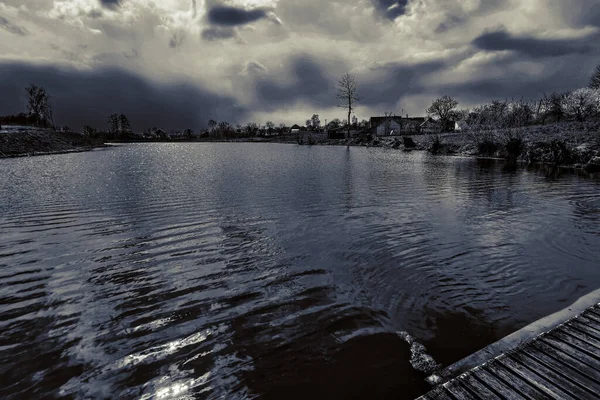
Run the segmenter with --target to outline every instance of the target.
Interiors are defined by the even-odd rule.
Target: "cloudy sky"
[[[85,123],[103,128],[108,113],[123,112],[129,116],[136,131],[153,126],[179,129],[204,127],[210,118],[234,123],[261,122],[302,123],[315,112],[323,119],[343,118],[343,110],[336,108],[335,88],[338,77],[348,71],[356,76],[362,101],[355,114],[360,119],[389,112],[423,116],[430,101],[441,94],[456,96],[463,108],[494,99],[515,98],[537,98],[545,92],[568,90],[586,85],[591,72],[600,59],[600,0],[347,0],[338,2],[321,0],[0,0],[0,115],[24,111],[24,88],[29,82],[45,86],[52,96],[56,123],[79,128]]]

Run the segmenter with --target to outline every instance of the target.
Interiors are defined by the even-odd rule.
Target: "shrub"
[[[522,153],[524,148],[524,144],[522,139],[518,137],[511,137],[506,141],[505,148],[506,152],[509,159],[515,159],[519,157]]]
[[[492,156],[496,155],[497,151],[498,151],[499,147],[498,143],[497,143],[492,140],[487,138],[477,144],[478,152],[479,155],[488,156]]]
[[[405,148],[414,148],[417,146],[413,139],[411,137],[405,136],[403,138],[403,143]]]

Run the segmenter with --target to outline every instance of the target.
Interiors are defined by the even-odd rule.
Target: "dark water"
[[[0,398],[219,398],[236,399],[379,398],[410,399],[426,391],[424,355],[419,349],[421,343],[438,364],[448,365],[538,318],[558,310],[600,286],[600,181],[567,173],[549,175],[541,171],[505,171],[501,164],[377,149],[253,144],[144,144],[86,153],[0,160]]]

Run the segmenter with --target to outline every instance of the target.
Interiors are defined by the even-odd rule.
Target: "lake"
[[[501,162],[436,156],[382,149],[239,143],[126,144],[92,152],[0,160],[0,361],[2,398],[108,398],[165,399],[176,398],[239,399],[376,398],[412,399],[430,389],[424,380],[436,365],[447,366],[526,325],[567,305],[600,286],[600,181],[566,170],[506,168]]]

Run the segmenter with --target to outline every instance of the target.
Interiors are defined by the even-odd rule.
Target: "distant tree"
[[[132,132],[132,129],[129,121],[127,116],[122,113],[118,115],[118,133],[121,135],[126,135]]]
[[[218,130],[220,135],[224,137],[228,137],[230,132],[230,130],[231,128],[229,123],[225,121],[223,121],[218,123]]]
[[[329,122],[328,126],[333,129],[335,129],[341,127],[342,123],[340,119],[338,118],[334,118],[333,120]]]
[[[427,113],[436,117],[439,119],[443,129],[448,129],[450,122],[454,116],[454,109],[458,106],[459,102],[453,98],[449,96],[443,96],[443,97],[436,99],[427,110]]]
[[[356,81],[354,76],[348,73],[347,73],[342,76],[338,82],[338,88],[337,97],[340,101],[339,107],[344,109],[348,112],[347,123],[347,132],[349,138],[350,136],[350,121],[352,112],[353,112],[357,102],[360,100],[358,93]]]
[[[590,79],[589,86],[589,88],[594,89],[600,89],[600,64],[598,64],[595,69]]]
[[[84,125],[83,129],[83,133],[84,135],[92,137],[97,135],[97,130],[94,128],[88,125]]]
[[[216,130],[218,124],[216,120],[211,119],[208,121],[208,125],[210,130],[213,135],[215,134]]]
[[[312,125],[312,121],[311,119],[307,119],[305,122],[305,127],[310,128]]]
[[[565,113],[578,121],[584,121],[598,111],[599,97],[599,91],[594,89],[586,88],[580,88],[563,97],[562,103]]]
[[[50,96],[44,88],[34,85],[30,85],[25,88],[28,98],[27,108],[29,115],[35,117],[38,125],[42,124],[46,127],[50,123],[53,127],[53,119],[52,108],[50,102]]]
[[[109,115],[107,122],[108,128],[108,132],[114,134],[118,134],[119,130],[119,115],[116,113],[114,113]]]
[[[369,121],[365,119],[362,119],[358,125],[358,127],[361,129],[367,129],[369,126]]]
[[[352,127],[355,129],[359,128],[358,127],[358,119],[355,115],[353,116],[352,117]]]
[[[267,121],[265,124],[266,128],[271,129],[272,129],[276,126],[275,125],[272,121]]]
[[[313,114],[313,116],[311,118],[311,124],[314,129],[319,129],[321,126],[321,122],[318,114]]]
[[[183,134],[186,139],[192,139],[194,135],[194,134],[193,130],[188,128],[184,130]]]

